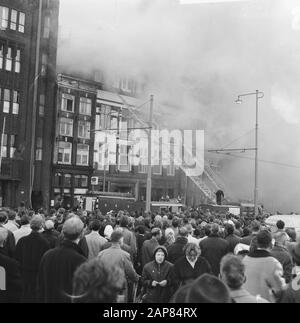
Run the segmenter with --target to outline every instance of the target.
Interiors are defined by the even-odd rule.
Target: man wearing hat
[[[296,266],[295,266],[293,271],[294,277],[292,281],[288,286],[286,290],[283,291],[282,296],[280,300],[281,303],[300,303],[300,243],[298,243],[295,247],[292,252],[294,262]]]
[[[44,221],[41,215],[36,215],[31,219],[30,226],[32,231],[29,235],[24,237],[19,240],[16,247],[15,258],[19,261],[21,268],[22,279],[23,285],[23,302],[29,302],[31,303],[36,301],[36,292],[37,286],[36,284],[39,266],[42,258],[46,251],[48,251],[50,247],[48,242],[44,239],[39,231],[43,228],[43,223]]]
[[[68,296],[72,294],[72,281],[74,272],[80,265],[86,261],[86,257],[84,255],[82,249],[78,246],[84,227],[84,225],[78,216],[73,216],[64,222],[62,229],[64,239],[58,248],[49,250],[42,258],[39,270],[38,279],[38,301],[45,303],[66,303],[71,302],[71,298]]]

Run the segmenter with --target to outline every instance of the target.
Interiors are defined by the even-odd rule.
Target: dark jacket
[[[175,264],[175,262],[183,256],[184,256],[184,249],[188,242],[188,239],[184,237],[178,236],[180,237],[177,237],[175,242],[168,248],[168,261],[174,264]]]
[[[188,261],[185,255],[177,261],[176,262],[173,268],[173,277],[176,288],[178,288],[183,285],[185,285],[196,279],[202,275],[206,273],[208,274],[212,274],[212,270],[211,267],[206,259],[200,256],[197,260],[194,269]]]
[[[15,260],[5,255],[3,250],[4,249],[0,248],[0,267],[4,269],[5,273],[6,287],[5,291],[0,290],[0,303],[19,303],[21,299],[22,291],[22,286],[20,270],[19,263]],[[4,278],[1,276],[0,280]]]
[[[279,246],[275,244],[271,252],[271,256],[272,256],[278,260],[281,264],[283,268],[283,275],[285,279],[286,283],[287,283],[291,282],[292,278],[293,262],[292,258],[288,251],[285,247],[281,246]]]
[[[16,247],[15,243],[15,239],[13,234],[10,230],[6,230],[8,231],[8,237],[7,237],[5,245],[3,249],[3,253],[9,257],[13,258],[15,253],[15,247]],[[0,224],[1,228],[2,227],[4,226]]]
[[[294,303],[300,303],[300,276],[298,276],[293,279],[293,280],[288,286],[282,293],[280,301],[280,303],[289,303],[287,304]]]
[[[230,253],[234,253],[234,250],[236,246],[240,241],[240,238],[234,234],[230,234],[232,235],[229,235],[224,239],[228,242],[229,246],[229,251]]]
[[[53,229],[54,230],[45,230],[42,234],[43,238],[47,240],[51,249],[55,248],[57,244],[60,233],[57,231]]]
[[[59,247],[48,251],[43,257],[40,265],[38,277],[38,298],[40,302],[49,303],[64,303],[71,302],[70,298],[66,295],[72,295],[72,281],[74,272],[80,265],[86,261],[86,257],[84,257],[83,252],[79,246],[72,242],[65,240]]]
[[[142,267],[143,267],[153,259],[153,254],[156,248],[159,244],[157,240],[154,238],[152,238],[149,240],[144,241],[142,248]]]
[[[172,295],[173,291],[174,280],[172,278],[172,271],[173,265],[169,262],[165,260],[162,264],[158,264],[154,259],[154,261],[147,263],[143,269],[142,278],[142,283],[146,291],[146,296],[144,301],[148,303],[168,303]],[[164,287],[158,285],[155,287],[151,286],[153,281],[161,282],[165,280],[167,280],[167,285]],[[167,252],[166,248],[162,246],[158,246],[154,252],[154,258],[156,253],[160,249],[164,250],[165,255],[165,259],[167,256]]]
[[[50,249],[48,242],[44,239],[40,233],[33,231],[28,235],[22,238],[18,242],[16,248],[15,256],[16,260],[20,263],[22,278],[23,288],[23,298],[22,296],[24,302],[36,302],[37,278],[40,262],[42,258],[46,251]]]
[[[229,251],[229,245],[227,241],[223,239],[216,235],[211,235],[211,236],[205,239],[200,242],[200,248],[202,252],[201,254],[209,263],[212,269],[213,275],[218,276],[220,272],[220,264],[221,260]]]

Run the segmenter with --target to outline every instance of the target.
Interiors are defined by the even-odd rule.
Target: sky
[[[238,95],[259,90],[264,92],[265,96],[259,103],[259,197],[261,202],[272,211],[278,210],[282,212],[300,211],[299,187],[300,179],[300,92],[297,87],[300,82],[300,3],[296,0],[203,1],[198,4],[182,4],[176,0],[61,0],[60,21],[60,36],[58,54],[58,64],[73,70],[91,70],[97,68],[104,70],[108,76],[117,73],[129,75],[146,84],[144,91],[145,99],[152,93],[155,97],[155,109],[165,115],[165,123],[169,128],[205,129],[206,149],[235,148],[246,148],[254,145],[255,110],[255,97],[247,97],[241,106],[233,103]],[[235,199],[252,199],[254,186],[254,169],[253,152],[229,156],[207,154],[207,158],[218,166],[227,188]],[[167,102],[173,109],[164,108]]]

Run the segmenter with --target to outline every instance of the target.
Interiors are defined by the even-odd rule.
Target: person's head
[[[258,233],[260,231],[261,227],[261,226],[260,222],[256,221],[253,221],[252,224],[252,232],[254,233]]]
[[[20,219],[21,226],[26,225],[28,225],[30,223],[30,219],[28,215],[22,215],[21,220]]]
[[[112,232],[111,236],[111,240],[110,238],[111,243],[115,244],[119,244],[122,245],[123,243],[123,231],[116,229]]]
[[[187,227],[183,227],[179,228],[178,235],[181,237],[183,237],[187,238],[188,236],[188,232],[186,228]]]
[[[73,216],[64,222],[62,230],[63,234],[65,239],[75,242],[77,242],[79,239],[83,231],[84,227],[84,225],[80,218],[76,216]]]
[[[286,232],[280,231],[282,232],[276,232],[274,235],[274,239],[276,244],[280,246],[285,246],[286,242],[290,239],[289,238]]]
[[[43,217],[40,215],[36,215],[31,219],[30,224],[30,229],[31,227],[32,231],[36,231],[36,232],[40,231],[43,227],[44,221]]]
[[[110,225],[106,225],[104,230],[104,234],[105,238],[107,238],[109,241],[111,238],[111,236],[113,232],[114,231],[112,226]]]
[[[54,222],[52,220],[49,220],[45,221],[45,229],[46,231],[50,231],[54,230]]]
[[[187,303],[186,298],[187,300],[187,296],[192,286],[192,284],[187,284],[178,289],[171,300],[171,303],[178,303],[180,304]]]
[[[156,263],[161,264],[164,262],[168,255],[167,250],[164,246],[159,246],[155,249],[154,254],[154,258],[156,262]]]
[[[220,228],[218,224],[214,223],[211,228],[211,234],[214,235],[218,235],[220,230]]]
[[[227,223],[225,227],[226,231],[228,235],[232,235],[234,232],[234,226],[231,224]]]
[[[178,218],[176,217],[174,217],[172,221],[172,225],[174,228],[178,228],[179,226],[179,222],[180,222]]]
[[[246,281],[245,272],[245,266],[242,261],[240,257],[229,254],[225,256],[224,256],[221,262],[220,270],[220,274],[221,278],[228,287],[233,290],[237,290],[241,288],[245,282]]]
[[[277,220],[276,226],[278,230],[284,230],[285,226],[285,225],[284,221],[280,220],[278,222]]]
[[[8,216],[7,212],[3,211],[1,211],[0,214],[0,224],[5,224],[8,218]]]
[[[151,235],[153,239],[154,238],[157,240],[161,239],[162,235],[162,232],[160,228],[155,227],[155,229],[154,227],[151,231]]]
[[[186,303],[231,303],[230,292],[228,288],[221,280],[214,276],[208,274],[204,274],[194,281],[190,288],[186,298]]]
[[[99,220],[96,219],[92,221],[90,225],[90,229],[93,231],[99,231],[101,226],[101,224]]]
[[[0,227],[0,248],[3,248],[7,239],[8,235],[8,230],[6,228],[2,227]]]
[[[185,226],[187,230],[189,235],[192,235],[194,230],[193,229],[192,225],[190,224],[186,224]]]
[[[198,244],[192,243],[188,243],[185,247],[184,252],[186,257],[189,261],[194,262],[198,259],[201,254],[201,249],[196,245]]]
[[[16,212],[12,210],[9,210],[8,213],[8,220],[13,221],[16,219]]]
[[[170,241],[175,242],[175,234],[173,229],[171,228],[167,228],[165,231],[165,237],[167,241]]]
[[[121,217],[119,223],[121,227],[128,227],[129,223],[129,221],[128,216],[124,215],[122,216]]]
[[[243,237],[247,237],[248,236],[251,234],[251,230],[247,227],[243,229]]]
[[[242,226],[240,222],[238,221],[237,220],[235,224],[236,230],[237,230],[241,229],[241,225]]]
[[[257,243],[257,247],[260,249],[268,249],[272,247],[272,237],[271,233],[265,230],[262,230],[257,234],[256,239]]]
[[[297,234],[295,229],[293,228],[288,228],[286,229],[286,233],[287,233],[289,237],[291,242],[296,242],[297,240]]]
[[[73,294],[72,301],[75,303],[116,303],[118,295],[124,286],[125,280],[124,272],[117,266],[111,267],[100,261],[96,258],[84,263],[75,271],[73,279]]]

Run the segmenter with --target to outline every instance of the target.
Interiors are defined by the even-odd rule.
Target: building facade
[[[0,0],[0,118],[1,140],[0,205],[15,207],[19,205],[20,201],[25,201],[26,205],[35,208],[48,206],[50,202],[51,172],[53,145],[52,140],[53,134],[55,86],[56,82],[56,64],[59,0]]]

